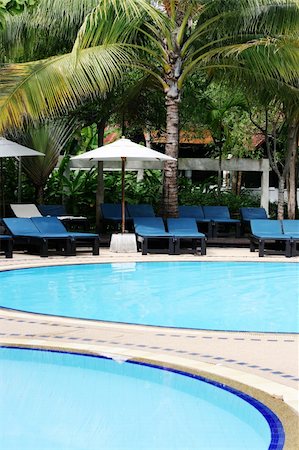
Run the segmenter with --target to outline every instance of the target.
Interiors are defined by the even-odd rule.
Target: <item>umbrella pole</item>
[[[125,233],[125,171],[126,157],[123,157],[121,158],[122,162],[122,217],[121,232],[124,233]]]

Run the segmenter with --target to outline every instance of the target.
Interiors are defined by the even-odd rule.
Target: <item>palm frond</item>
[[[25,10],[22,14],[13,16],[7,16],[5,26],[0,35],[0,41],[6,50],[9,51],[11,47],[26,40],[28,45],[32,44],[31,41],[40,39],[44,36],[47,40],[52,39],[62,39],[65,43],[69,42],[73,43],[77,32],[87,14],[98,4],[98,0],[66,0],[62,2],[59,0],[39,0],[38,4],[32,10]],[[34,44],[37,46],[38,42]]]
[[[106,45],[108,44],[132,41],[136,29],[140,23],[140,16],[134,16],[123,14],[119,11],[115,12],[111,7],[109,10],[103,10],[101,3],[87,15],[78,33],[73,50],[75,53],[82,49],[88,48],[100,45]]]
[[[49,176],[57,165],[58,159],[60,154],[72,136],[78,125],[75,121],[57,120],[56,121],[48,122],[27,128],[19,137],[18,141],[25,145],[44,153],[45,157],[26,157],[22,158],[22,167],[35,186],[44,186]]]
[[[294,40],[292,45],[290,39],[281,39],[261,38],[239,44],[235,44],[213,48],[208,48],[194,59],[187,65],[180,81],[181,84],[187,75],[196,67],[211,67],[234,67],[242,71],[242,67],[253,72],[257,71],[261,75],[263,74],[265,80],[268,79],[276,78],[282,82],[291,83],[299,77],[299,52],[298,41]]]
[[[162,28],[165,23],[165,17],[160,11],[155,8],[146,0],[100,0],[97,5],[86,17],[78,33],[74,46],[74,51],[85,48],[99,45],[107,43],[122,42],[131,42],[135,39],[139,26],[144,22],[145,18],[149,19],[155,23],[156,29]]]
[[[102,46],[90,49],[81,50],[79,54],[75,65],[71,54],[64,55],[37,62],[2,66],[0,73],[0,132],[8,128],[20,127],[25,119],[37,119],[41,120],[48,117],[62,114],[74,108],[84,98],[88,96],[93,97],[100,94],[104,95],[122,75],[123,64],[129,65],[133,50],[125,49],[120,45],[115,44],[108,46]]]
[[[249,32],[257,34],[260,33],[272,35],[280,34],[287,34],[297,32],[298,34],[299,26],[299,4],[298,0],[273,0],[269,1],[265,0],[261,0],[255,7],[250,6],[240,18],[243,22],[242,27],[245,32]]]

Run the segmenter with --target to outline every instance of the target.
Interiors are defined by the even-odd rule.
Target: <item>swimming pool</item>
[[[282,449],[284,440],[283,428],[277,417],[266,407],[247,395],[196,376],[183,376],[182,373],[134,363],[120,363],[103,358],[33,350],[0,348],[1,447],[7,450],[85,450],[175,450],[216,449],[245,450]]]
[[[299,332],[298,314],[299,284],[299,265],[294,263],[272,263],[182,262],[170,262],[152,263],[136,263],[73,265],[67,266],[38,268],[10,271],[0,273],[1,290],[0,295],[0,306],[40,313],[100,320],[150,325],[204,329],[242,331],[273,332]]]

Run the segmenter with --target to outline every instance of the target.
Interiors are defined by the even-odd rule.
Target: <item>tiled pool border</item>
[[[174,373],[201,381],[233,394],[248,403],[262,414],[269,426],[271,434],[270,444],[267,450],[282,450],[285,443],[285,434],[283,426],[279,418],[271,409],[261,402],[253,397],[228,385],[219,382],[200,375],[194,374],[190,372],[181,370],[174,368],[148,362],[129,359],[124,362],[131,364],[134,364]],[[72,352],[64,350],[48,349],[36,347],[24,347],[18,346],[0,345],[0,348],[25,350],[56,353],[66,354],[89,357],[109,360],[113,360],[113,358],[101,355],[72,351]]]

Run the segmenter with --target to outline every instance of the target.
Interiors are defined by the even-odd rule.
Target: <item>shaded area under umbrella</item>
[[[102,161],[121,161],[122,165],[121,171],[122,173],[122,217],[121,232],[125,233],[125,166],[127,160],[152,161],[158,160],[161,161],[176,161],[176,159],[149,148],[139,144],[135,143],[130,140],[123,137],[112,143],[73,157],[70,159],[77,160],[75,159]]]

